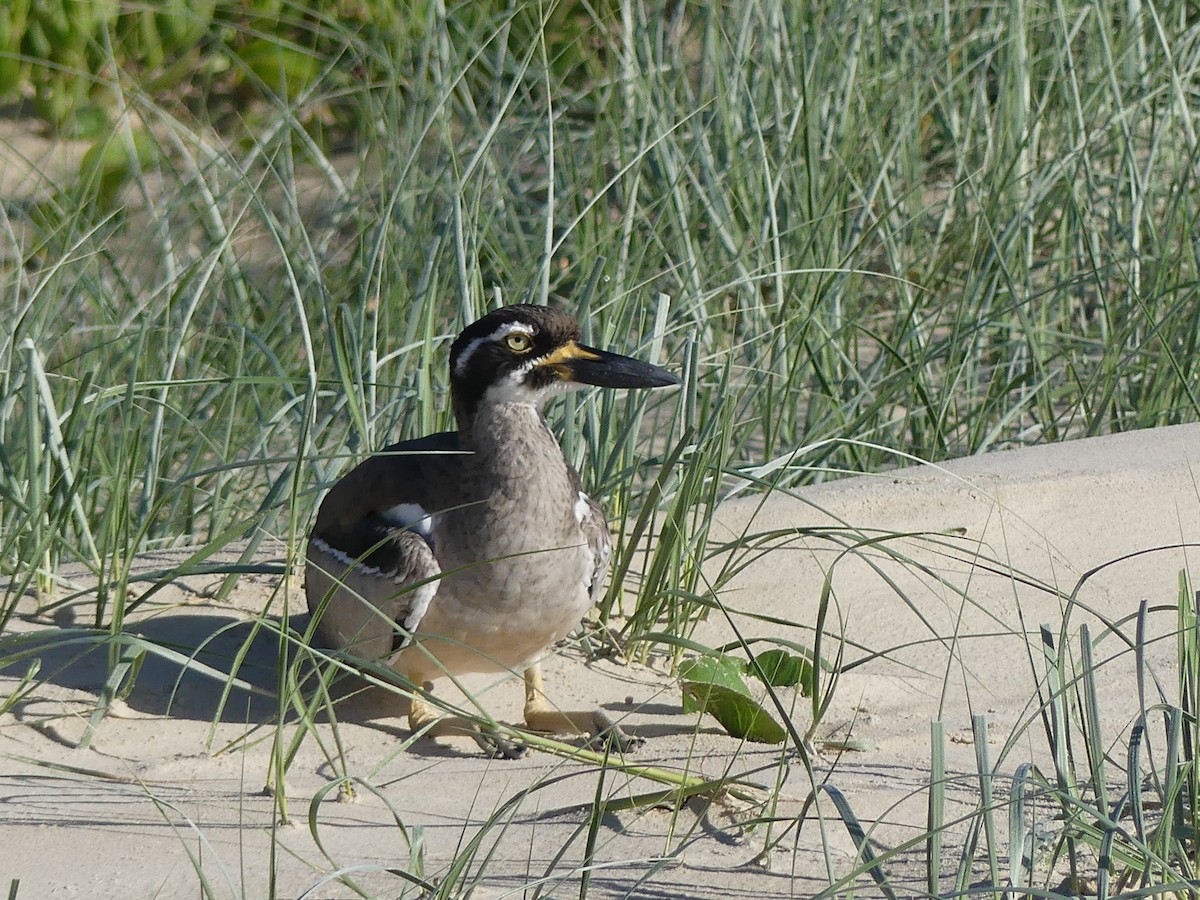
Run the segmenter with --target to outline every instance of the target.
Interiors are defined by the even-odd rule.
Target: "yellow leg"
[[[612,740],[616,748],[623,752],[635,749],[643,743],[642,739],[626,734],[603,709],[576,711],[560,710],[551,705],[545,695],[544,680],[539,664],[535,664],[524,671],[525,693],[524,717],[527,727],[534,731],[556,734],[572,734],[606,738]]]
[[[470,737],[488,755],[511,759],[519,758],[525,754],[525,749],[492,729],[480,726],[477,722],[460,716],[441,714],[436,708],[414,696],[411,701],[408,720],[410,730],[414,732],[423,731],[426,737]],[[426,691],[432,691],[433,683],[427,682],[424,686]]]

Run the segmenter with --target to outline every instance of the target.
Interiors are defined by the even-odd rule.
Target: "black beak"
[[[558,363],[565,372],[568,380],[582,384],[611,388],[653,388],[680,384],[680,379],[666,370],[637,359],[581,345],[575,345],[577,351]]]

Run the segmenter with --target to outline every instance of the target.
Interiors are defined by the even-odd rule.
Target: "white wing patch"
[[[314,537],[310,540],[316,549],[331,556],[342,564],[362,575],[383,578],[391,578],[398,584],[403,583],[405,579],[400,576],[396,570],[385,572],[378,566],[371,566],[331,545],[323,539],[318,537]]]
[[[577,500],[574,506],[574,513],[577,523],[582,524],[590,509],[589,503],[589,499],[584,492],[579,491]]]
[[[420,623],[438,589],[439,584],[436,580],[412,589],[412,606],[408,615],[401,624],[405,631],[409,632],[410,638],[405,640],[404,647],[411,641],[411,635],[417,631]]]
[[[414,531],[427,539],[431,536],[433,528],[433,517],[424,510],[419,504],[411,503],[401,503],[380,513],[382,518],[399,528]]]

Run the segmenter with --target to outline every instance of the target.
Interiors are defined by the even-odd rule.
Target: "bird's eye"
[[[509,334],[505,337],[505,341],[509,349],[518,353],[524,353],[532,349],[533,343],[531,336],[521,332],[514,332]]]

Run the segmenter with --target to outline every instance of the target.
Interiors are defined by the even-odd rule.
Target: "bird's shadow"
[[[17,677],[36,661],[35,681],[67,690],[101,695],[114,691],[132,709],[145,714],[190,719],[260,723],[274,718],[279,711],[278,690],[281,653],[280,621],[268,618],[255,622],[231,615],[177,613],[154,616],[129,625],[123,634],[113,637],[64,619],[53,625],[27,619],[37,629],[4,636],[9,664],[0,669],[0,677]]]
[[[314,719],[363,722],[392,720],[407,713],[407,700],[382,688],[365,689],[362,680],[350,674],[321,675],[326,668],[302,642],[310,621],[309,614],[291,615],[285,625],[280,617],[266,615],[254,621],[227,613],[164,613],[129,624],[124,634],[115,638],[65,621],[58,625],[28,620],[36,629],[2,636],[0,678],[20,678],[35,663],[34,681],[70,691],[90,693],[98,698],[113,690],[131,710],[146,715],[255,725],[296,718],[298,700]],[[113,674],[122,663],[127,664],[120,679]]]
[[[248,725],[297,720],[301,710],[314,721],[360,724],[407,741],[411,736],[406,720],[410,704],[403,688],[390,689],[369,684],[354,674],[334,670],[303,642],[312,618],[306,613],[282,617],[265,615],[253,620],[227,613],[206,611],[159,614],[129,624],[126,635],[113,640],[100,632],[77,628],[66,620],[56,625],[29,620],[35,629],[1,637],[0,678],[19,678],[35,659],[38,665],[35,681],[100,697],[113,689],[129,708],[143,715]],[[433,758],[479,756],[479,749],[468,741],[416,740],[408,749],[412,754]],[[639,737],[650,738],[672,730],[660,724],[643,723],[629,729]],[[618,702],[606,705],[613,712],[635,712],[638,705]],[[114,683],[114,663],[131,662],[123,678]]]
[[[406,722],[410,702],[401,688],[391,689],[370,684],[361,678],[318,661],[322,654],[311,652],[302,640],[312,619],[308,614],[291,615],[285,625],[279,616],[264,616],[255,621],[225,613],[192,612],[155,615],[128,625],[125,635],[114,639],[97,630],[82,628],[68,616],[51,623],[27,617],[28,630],[0,636],[0,677],[14,682],[36,665],[34,682],[53,686],[71,695],[84,694],[99,698],[112,691],[136,714],[253,726],[298,719],[298,704],[313,721],[360,724],[402,740],[412,738]],[[479,751],[472,743],[417,740],[408,749],[415,755],[434,758],[477,756]],[[14,712],[23,720],[23,711],[43,710],[47,693],[34,688],[14,704]],[[130,663],[118,682],[112,676],[122,662]]]

